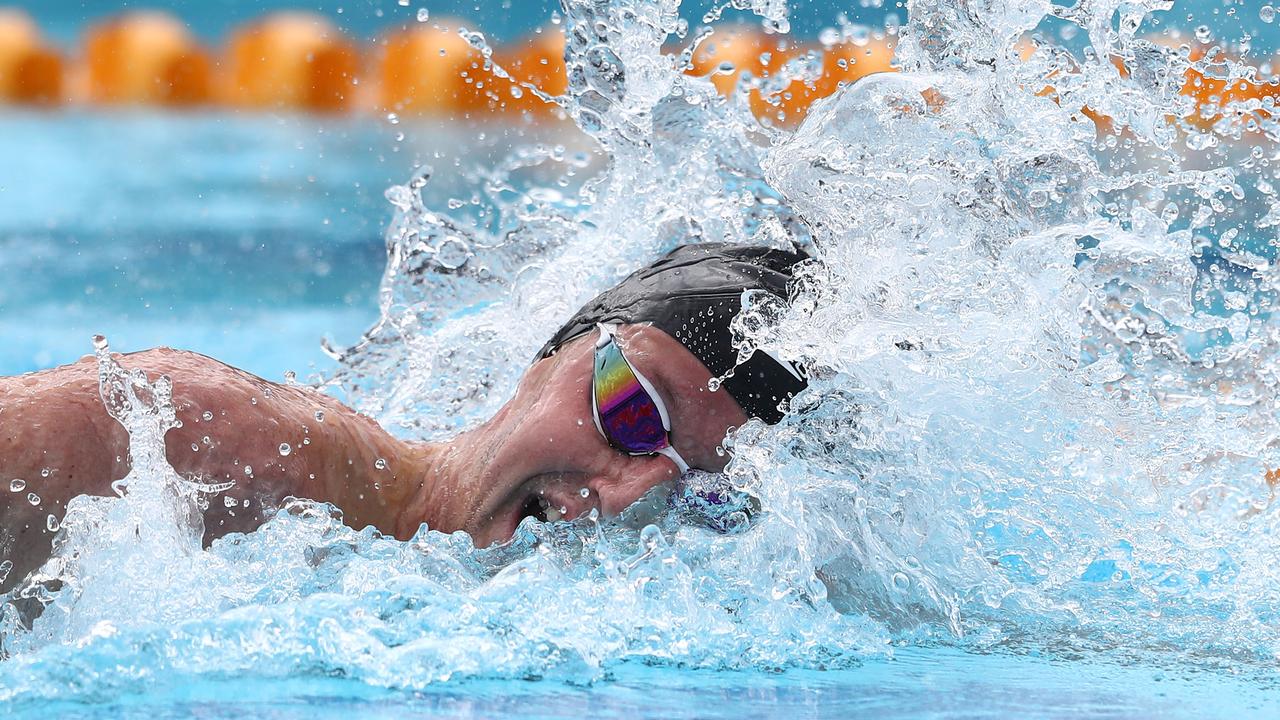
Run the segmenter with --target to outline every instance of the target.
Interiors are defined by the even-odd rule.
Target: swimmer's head
[[[786,299],[791,270],[805,255],[756,247],[707,244],[681,247],[590,301],[552,337],[522,378],[512,399],[487,423],[459,437],[441,473],[453,477],[432,526],[466,529],[481,546],[509,538],[522,518],[571,519],[595,510],[605,516],[618,514],[657,485],[673,482],[687,469],[721,472],[729,459],[720,447],[728,431],[755,417],[774,424],[782,417],[785,400],[806,387],[801,372],[760,351],[738,366],[730,325],[746,291],[763,291]],[[712,380],[734,371],[716,391]]]
[[[761,291],[788,300],[788,285],[795,265],[806,258],[804,254],[754,246],[707,243],[679,247],[655,263],[636,272],[584,305],[543,347],[537,358],[546,358],[567,341],[592,333],[598,324],[650,324],[676,339],[716,377],[726,376],[721,386],[748,415],[774,425],[784,416],[780,405],[807,386],[801,370],[793,364],[759,350],[739,365],[737,349],[733,346],[730,323],[740,310],[744,292]]]

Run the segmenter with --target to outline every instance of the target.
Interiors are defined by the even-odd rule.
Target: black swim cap
[[[779,404],[808,386],[798,369],[758,350],[744,363],[737,365],[738,352],[733,346],[730,322],[741,309],[742,292],[761,289],[785,300],[794,265],[808,257],[801,253],[762,247],[717,243],[682,245],[651,265],[641,269],[587,303],[542,347],[537,359],[545,358],[566,342],[594,330],[597,323],[649,323],[675,338],[702,362],[714,377],[735,370],[721,385],[749,415],[774,425],[783,418]]]

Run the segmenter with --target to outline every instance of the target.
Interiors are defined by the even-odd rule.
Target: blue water
[[[351,344],[377,319],[377,286],[386,260],[382,235],[391,213],[383,191],[425,161],[436,162],[447,176],[455,161],[473,170],[489,153],[473,132],[439,124],[298,116],[183,115],[144,112],[96,113],[41,113],[0,110],[0,291],[0,374],[15,374],[67,363],[91,352],[90,336],[102,332],[123,352],[163,345],[202,352],[275,381],[291,370],[301,379],[333,368],[320,346],[323,337],[340,346]]]
[[[197,717],[219,720],[237,718],[392,718],[417,717],[474,718],[721,718],[728,720],[788,717],[963,718],[1115,718],[1222,719],[1275,717],[1280,711],[1280,686],[1274,678],[1257,679],[1093,658],[1056,659],[1048,657],[967,654],[947,649],[901,648],[892,659],[870,659],[846,670],[791,670],[783,673],[721,672],[627,665],[615,669],[607,680],[584,686],[544,680],[467,680],[440,684],[418,693],[391,692],[341,678],[177,678],[159,682],[143,694],[126,694],[89,703],[42,702],[12,707],[7,717],[35,720],[48,717],[146,719]]]
[[[414,137],[398,143],[394,135],[406,128],[367,122],[231,116],[8,114],[0,119],[0,200],[0,370],[13,374],[66,362],[90,351],[88,335],[103,331],[123,350],[162,344],[198,350],[274,379],[287,370],[321,372],[333,366],[318,345],[322,335],[349,344],[377,317],[376,286],[384,264],[382,229],[390,215],[382,189],[442,148],[451,128],[408,127]],[[121,685],[108,677],[127,668],[67,666],[64,689],[101,682],[107,687],[77,701],[22,700],[3,711],[8,718],[134,718],[515,717],[720,718],[849,716],[952,718],[1212,718],[1273,717],[1280,712],[1280,686],[1267,669],[1201,670],[1156,656],[1120,661],[1110,654],[967,653],[951,647],[905,647],[826,670],[794,669],[781,672],[695,670],[627,662],[613,667],[598,681],[463,678],[414,692],[390,690],[322,671],[283,675],[163,676]],[[0,662],[0,687],[8,666]]]

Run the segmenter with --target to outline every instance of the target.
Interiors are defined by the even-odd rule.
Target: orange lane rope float
[[[45,44],[35,23],[25,14],[17,9],[0,9],[0,102],[28,105],[56,105],[64,98],[64,63],[60,54]]]
[[[211,101],[212,64],[208,52],[198,45],[185,26],[170,15],[154,12],[139,12],[125,14],[89,29],[85,36],[83,72],[84,89],[88,99],[95,104],[142,104],[177,106],[201,104]]]
[[[338,112],[356,108],[360,68],[360,57],[356,44],[328,20],[320,16],[305,13],[285,12],[271,15],[234,33],[227,47],[222,92],[225,102],[234,107],[254,109],[296,109],[319,112]]]
[[[462,20],[432,20],[388,32],[364,48],[323,16],[299,12],[273,13],[233,31],[220,54],[203,47],[180,20],[160,12],[128,12],[87,29],[80,54],[65,57],[43,40],[34,22],[20,10],[0,10],[0,104],[58,105],[66,101],[95,105],[222,106],[243,109],[318,112],[372,112],[451,117],[518,116],[535,119],[559,116],[559,106],[544,99],[567,90],[563,34],[557,27],[544,28],[509,45],[482,52],[460,36]],[[786,128],[799,123],[813,103],[870,74],[894,71],[892,36],[865,31],[811,45],[746,26],[728,26],[702,41],[691,55],[688,74],[707,77],[723,97],[746,91],[748,108],[765,123]],[[1216,76],[1202,49],[1177,48],[1195,65],[1185,73],[1180,91],[1188,104],[1180,111],[1192,126],[1203,130],[1227,120],[1246,132],[1273,114],[1280,84],[1248,77]],[[1110,132],[1110,119],[1086,106],[1080,111],[1094,120],[1102,133]],[[1035,51],[1035,44],[1025,39],[1018,49],[1024,60]],[[1039,93],[1056,97],[1051,76]],[[1156,40],[1168,46],[1177,37]]]

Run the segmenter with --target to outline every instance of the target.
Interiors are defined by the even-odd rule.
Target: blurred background
[[[159,0],[143,3],[46,0],[0,6],[0,375],[69,363],[91,350],[89,336],[101,332],[122,352],[163,344],[203,352],[276,381],[292,370],[303,380],[332,366],[320,340],[347,346],[378,318],[377,289],[385,259],[382,231],[393,214],[382,193],[427,163],[437,170],[428,201],[440,207],[467,202],[482,173],[517,143],[544,142],[593,151],[558,112],[526,89],[526,84],[555,95],[565,87],[556,1],[319,0],[315,2],[204,0]],[[894,29],[906,20],[905,2],[874,0],[792,0],[789,35],[766,34],[750,12],[727,10],[714,39],[701,47],[690,72],[711,73],[722,93],[732,93],[737,73],[776,74],[796,58],[817,69],[768,98],[753,92],[750,107],[768,124],[785,127],[799,121],[809,103],[870,72],[890,70]],[[1228,44],[1268,73],[1278,37],[1273,6],[1252,0],[1183,0],[1156,18],[1151,31],[1173,41]],[[458,35],[462,27],[481,32],[515,82],[492,77],[478,49]],[[693,29],[716,3],[686,2],[681,12]],[[1062,31],[1059,43],[1082,43],[1080,35]]]

